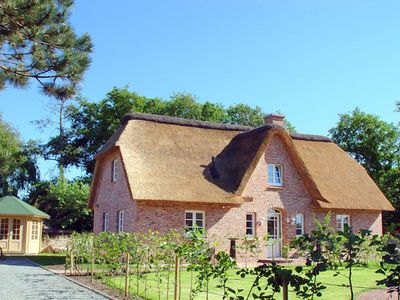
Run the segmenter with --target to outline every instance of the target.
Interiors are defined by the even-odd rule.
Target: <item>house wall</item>
[[[313,201],[306,191],[300,178],[280,138],[276,136],[272,140],[257,165],[244,191],[245,203],[238,205],[231,205],[179,202],[153,201],[131,201],[125,176],[119,168],[117,184],[111,182],[111,161],[116,158],[120,161],[120,157],[118,152],[108,157],[102,167],[101,176],[98,195],[94,204],[95,208],[95,232],[101,231],[102,217],[103,212],[108,211],[110,215],[110,230],[115,232],[117,210],[125,209],[126,221],[125,225],[126,231],[146,232],[150,229],[164,232],[173,229],[182,231],[185,225],[185,210],[199,210],[205,212],[205,225],[208,233],[208,237],[219,242],[216,251],[223,249],[229,251],[230,238],[241,238],[245,235],[246,225],[245,218],[247,213],[256,213],[256,234],[260,239],[267,234],[267,212],[269,208],[278,209],[282,215],[282,229],[283,245],[295,236],[295,227],[293,219],[297,213],[302,213],[304,217],[304,228],[307,233],[315,228],[314,219],[316,217],[322,220],[329,211],[314,208]],[[372,212],[364,211],[339,211],[332,211],[332,226],[335,226],[336,214],[349,214],[352,226],[356,230],[363,228],[370,229],[375,233],[382,233],[381,215],[379,211]],[[283,169],[283,186],[279,188],[273,187],[268,187],[267,180],[268,172],[267,167],[268,163],[280,164]],[[263,246],[258,258],[265,258],[267,249]],[[238,255],[240,261],[240,253]]]
[[[98,233],[102,231],[103,221],[103,213],[109,213],[109,231],[117,231],[117,225],[118,212],[123,209],[124,213],[124,231],[133,231],[136,209],[136,203],[132,199],[128,187],[127,178],[122,163],[121,156],[119,151],[115,151],[105,158],[101,160],[100,172],[98,174],[100,175],[97,194],[93,204],[94,210],[94,224],[93,229],[94,233]],[[117,181],[113,182],[111,181],[112,163],[117,158]]]

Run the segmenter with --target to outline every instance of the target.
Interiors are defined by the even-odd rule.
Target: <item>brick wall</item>
[[[97,195],[93,203],[94,211],[94,222],[93,229],[94,233],[98,233],[102,231],[103,219],[103,213],[109,213],[109,231],[117,231],[117,225],[118,211],[123,210],[124,212],[124,231],[134,231],[134,222],[136,210],[136,203],[131,198],[126,178],[125,171],[123,170],[120,153],[119,151],[114,151],[103,160],[99,174],[101,176],[99,180]],[[117,158],[117,181],[113,182],[111,181],[112,163]]]

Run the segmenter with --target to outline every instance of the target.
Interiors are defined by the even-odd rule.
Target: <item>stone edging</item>
[[[33,264],[56,275],[66,279],[87,289],[111,300],[119,300],[117,299],[112,297],[102,292],[97,290],[92,287],[86,285],[80,282],[56,272],[48,268],[37,263],[26,258],[23,258],[27,261],[28,261]]]

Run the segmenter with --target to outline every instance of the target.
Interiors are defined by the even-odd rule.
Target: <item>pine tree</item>
[[[0,5],[0,90],[10,86],[23,88],[28,86],[30,79],[35,79],[39,84],[43,93],[61,99],[71,98],[75,93],[79,82],[90,63],[89,55],[93,49],[89,34],[77,36],[68,21],[74,0],[1,0]]]

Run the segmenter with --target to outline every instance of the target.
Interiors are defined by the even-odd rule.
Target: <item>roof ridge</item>
[[[133,113],[129,113],[124,116],[121,121],[122,124],[126,123],[131,120],[143,120],[152,122],[169,124],[185,126],[202,128],[211,129],[225,130],[232,131],[248,131],[254,129],[254,127],[224,123],[211,122],[198,120],[167,116],[153,114],[143,113],[139,113],[135,112]]]
[[[328,142],[335,142],[330,138],[325,136],[319,135],[308,134],[296,133],[290,133],[290,137],[293,139],[309,141],[313,141]]]
[[[142,120],[160,123],[170,124],[184,126],[223,130],[236,131],[250,132],[254,130],[262,130],[274,128],[283,128],[282,126],[269,124],[258,127],[254,127],[241,125],[203,121],[198,120],[152,114],[146,113],[141,113],[135,112],[133,113],[128,113],[122,118],[121,123],[124,124],[131,120]],[[319,135],[306,134],[298,133],[290,133],[291,138],[301,140],[310,141],[333,142],[331,138],[325,136]]]

